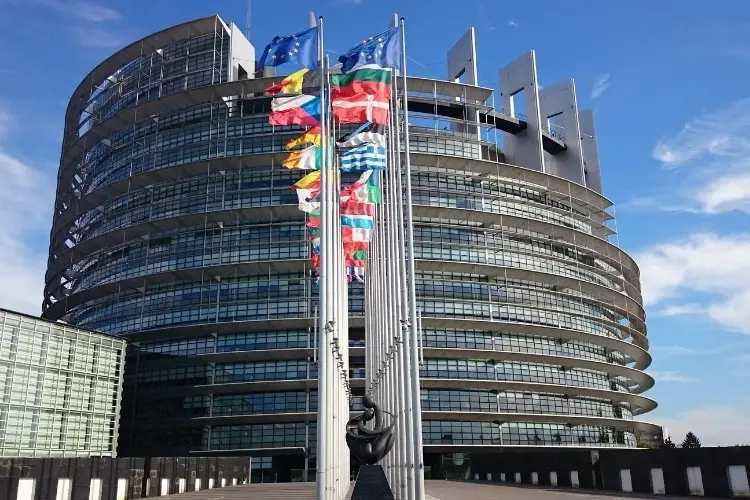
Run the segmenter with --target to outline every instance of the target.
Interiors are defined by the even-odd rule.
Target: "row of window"
[[[297,259],[307,259],[309,251],[309,244],[302,234],[297,242],[287,241],[283,246],[276,241],[256,245],[223,243],[230,238],[222,238],[216,247],[207,247],[204,239],[204,247],[200,247],[201,239],[195,239],[190,250],[161,251],[163,247],[152,243],[150,248],[144,243],[140,243],[141,250],[133,252],[130,247],[109,255],[109,262],[106,266],[95,260],[79,271],[70,288],[71,292],[80,291],[91,286],[164,271],[240,262]],[[613,314],[599,307],[590,305],[580,300],[572,300],[553,293],[532,292],[476,283],[466,283],[426,282],[417,283],[419,295],[452,298],[468,298],[503,302],[535,304],[547,308],[557,308],[615,321],[620,319]],[[504,254],[504,262],[494,263],[509,267],[545,271],[570,276],[587,281],[599,282],[608,287],[607,281],[597,275],[557,266],[554,262],[523,256]],[[452,260],[459,260],[463,262],[482,262],[486,253],[479,251],[467,251],[453,256],[450,249],[438,249],[426,247],[417,243],[417,258]],[[288,230],[282,234],[292,236],[299,232]],[[237,230],[229,230],[229,235],[236,236]]]
[[[160,51],[140,56],[107,79],[101,90],[95,93],[89,101],[87,109],[92,115],[87,120],[97,123],[125,108],[122,103],[134,94],[138,94],[165,79],[170,79],[178,75],[193,72],[204,67],[211,67],[217,70],[227,67],[229,37],[223,34],[220,27],[220,32],[200,36],[161,48]],[[223,79],[212,83],[219,83],[227,78],[225,69]],[[146,100],[138,99],[139,105]],[[198,87],[199,85],[192,85],[188,88]],[[210,81],[201,85],[210,84]]]
[[[299,293],[284,300],[274,300],[274,296],[262,281],[255,282],[252,287],[228,280],[220,282],[174,289],[168,293],[160,292],[158,288],[141,294],[114,294],[106,297],[106,303],[102,305],[89,305],[74,312],[77,324],[109,333],[182,324],[195,324],[219,321],[234,321],[289,317],[294,318],[312,317],[315,297],[305,298],[302,280],[297,284]],[[624,337],[621,325],[563,313],[497,303],[460,301],[443,301],[420,297],[419,305],[425,317],[447,317],[528,323],[573,330],[620,339]],[[364,308],[362,285],[350,286],[349,312],[354,315],[363,314]],[[272,284],[283,290],[283,286],[277,282]]]
[[[422,345],[426,347],[482,350],[553,355],[625,365],[633,361],[623,354],[594,344],[576,341],[565,342],[554,338],[473,330],[441,329],[424,329]],[[210,353],[281,349],[296,349],[314,347],[316,343],[313,333],[307,330],[280,330],[222,334],[215,337],[207,337],[151,342],[129,347],[129,357],[139,356],[142,360],[193,356]],[[350,346],[365,347],[365,341],[350,340]]]
[[[228,192],[208,193],[199,191],[190,196],[171,197],[163,201],[143,202],[139,204],[128,205],[126,211],[100,213],[93,217],[87,216],[83,219],[87,225],[75,227],[76,240],[78,243],[118,228],[125,227],[151,220],[158,220],[181,215],[271,205],[292,205],[296,203],[296,197],[286,185],[268,190],[256,190],[240,192]],[[450,195],[432,196],[425,198],[419,193],[415,193],[414,203],[419,204],[445,207],[466,208],[487,212],[506,213],[526,218],[546,221],[575,227],[584,232],[590,232],[590,228],[576,225],[562,220],[554,213],[549,213],[543,210],[532,210],[522,213],[503,201],[496,202],[492,205],[484,204],[480,206],[465,206],[457,202],[458,198]],[[495,254],[495,250],[485,247],[484,253]],[[460,251],[461,247],[451,247]]]
[[[306,318],[312,317],[314,305],[311,298],[264,299],[256,302],[217,300],[215,291],[212,299],[202,301],[198,295],[196,301],[201,300],[200,305],[189,305],[180,298],[172,297],[164,298],[153,295],[130,300],[125,305],[90,306],[75,315],[78,324],[107,333],[114,333],[171,326],[236,321],[252,321],[261,319]],[[616,324],[609,325],[598,321],[561,313],[500,304],[419,299],[419,305],[424,317],[461,318],[532,324],[577,331],[619,339],[625,338],[621,326]],[[364,315],[364,296],[360,294],[350,294],[348,308],[350,315]],[[180,309],[175,308],[175,303],[179,304]]]
[[[629,431],[605,427],[584,426],[570,427],[564,424],[526,423],[505,423],[500,426],[494,423],[439,421],[423,421],[423,441],[425,445],[467,444],[472,445],[554,445],[610,447],[633,447],[637,445],[635,435]],[[204,431],[202,443],[203,449],[218,450],[244,449],[278,447],[292,447],[313,448],[314,436],[316,431],[315,423],[287,423],[281,424],[237,425],[233,426],[214,426]]]
[[[532,363],[504,362],[493,362],[482,360],[428,359],[420,367],[420,376],[426,378],[506,381],[550,384],[611,390],[629,391],[627,380],[617,377],[610,377],[604,372],[575,368],[568,368]],[[140,369],[136,374],[128,375],[127,379],[137,378],[139,386],[173,386],[219,384],[264,381],[317,379],[318,365],[310,360],[276,360],[217,364],[213,367],[205,363],[181,364],[176,366],[153,369]]]
[[[17,455],[11,450],[20,449],[42,449],[90,452],[94,455],[98,452],[112,452],[114,445],[116,415],[83,414],[55,409],[42,409],[0,404],[0,455],[7,457]]]
[[[626,407],[615,405],[608,401],[548,394],[462,390],[434,389],[421,389],[422,411],[437,411],[550,414],[614,418],[632,420],[632,412]],[[148,399],[138,403],[137,418],[151,420],[156,418],[175,417],[189,418],[215,416],[235,416],[259,414],[318,412],[318,394],[316,390],[221,395],[202,395],[173,398]],[[350,405],[350,411],[363,411],[361,396],[354,396]]]

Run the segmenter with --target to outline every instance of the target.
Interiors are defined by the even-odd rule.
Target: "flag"
[[[344,74],[331,74],[332,93],[331,98],[334,100],[340,97],[345,97],[363,94],[377,96],[383,99],[389,99],[391,95],[392,71],[390,68],[381,68],[379,65],[369,64],[357,68],[352,72]]]
[[[388,125],[389,100],[384,98],[370,95],[361,94],[347,97],[340,97],[331,100],[331,104],[334,118],[337,123],[358,123],[371,122],[382,125]]]
[[[368,170],[383,170],[386,166],[386,153],[383,147],[372,144],[363,144],[340,155],[340,170],[346,172]]]
[[[320,217],[315,216],[317,217],[309,217],[306,222],[306,226],[312,228],[320,229],[321,225],[321,221]]]
[[[342,226],[342,242],[369,242],[371,238],[372,231],[367,229],[357,228]]]
[[[319,188],[320,182],[321,173],[319,170],[310,173],[306,175],[294,184],[292,187],[293,190],[302,189]]]
[[[320,217],[320,201],[315,201],[320,191],[319,189],[297,189],[296,191],[298,198],[298,206],[299,210],[312,216]]]
[[[346,261],[354,260],[355,261],[366,261],[369,248],[369,243],[357,242],[347,242],[343,244],[344,257]]]
[[[341,225],[351,227],[351,228],[372,230],[374,226],[374,221],[372,216],[364,215],[347,215],[341,214]]]
[[[385,126],[367,122],[362,125],[354,131],[344,136],[337,141],[337,146],[342,148],[353,147],[365,143],[371,143],[386,148],[386,139],[385,134],[386,130]]]
[[[295,147],[302,145],[312,144],[319,147],[321,144],[321,130],[320,126],[316,126],[311,128],[298,137],[288,141],[285,147],[289,150]]]
[[[320,254],[318,253],[313,253],[312,258],[312,263],[315,268],[319,268],[320,266]]]
[[[291,35],[282,37],[276,36],[265,48],[259,60],[258,69],[261,70],[266,66],[277,66],[284,63],[293,62],[310,69],[315,69],[319,66],[318,56],[318,27],[314,27],[307,30]]]
[[[382,194],[377,182],[377,177],[372,170],[365,170],[357,181],[342,190],[342,200],[349,199],[353,199],[357,201],[378,204],[382,203]]]
[[[292,151],[282,164],[283,167],[291,169],[316,170],[320,170],[321,160],[321,148],[315,146],[311,146],[305,149]]]
[[[346,275],[352,278],[361,283],[364,283],[365,269],[367,269],[363,266],[346,266]]]
[[[289,125],[318,126],[320,122],[320,97],[305,95],[288,97],[277,97],[272,100],[272,110],[268,120],[271,125]]]
[[[266,89],[266,93],[270,95],[283,94],[299,94],[303,93],[310,94],[319,94],[321,83],[321,74],[320,70],[312,71],[306,67],[285,77],[278,83]]]
[[[360,202],[352,200],[348,200],[340,205],[341,209],[341,215],[361,215],[365,216],[374,217],[374,211],[375,205],[371,203]]]
[[[394,27],[387,31],[366,40],[359,44],[340,56],[338,61],[342,63],[341,73],[346,73],[359,64],[377,64],[384,67],[400,68],[402,55],[402,35],[400,27]]]

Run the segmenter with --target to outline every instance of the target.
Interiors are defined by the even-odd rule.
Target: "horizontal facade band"
[[[633,415],[638,415],[651,411],[657,407],[656,401],[638,394],[603,389],[546,383],[469,379],[442,379],[421,377],[420,382],[422,389],[454,389],[503,391],[570,395],[607,400],[616,403],[627,403],[631,406]],[[188,396],[206,394],[233,394],[303,390],[317,389],[317,379],[295,379],[288,380],[245,382],[234,382],[230,383],[147,389],[139,389],[139,398],[150,398]],[[353,378],[349,380],[351,388],[364,389],[367,380],[360,378]]]
[[[83,161],[88,150],[100,142],[125,129],[140,120],[166,112],[175,111],[190,106],[211,103],[233,98],[262,95],[266,88],[279,81],[284,77],[262,77],[197,87],[166,95],[122,110],[91,128],[71,142],[66,142],[61,159],[60,172],[60,185],[63,186],[70,182],[78,164]],[[470,94],[474,97],[487,99],[493,90],[459,83],[413,77],[408,77],[409,91],[419,92],[412,88],[412,84],[418,88],[423,86],[425,82],[434,82],[435,86],[448,95],[459,97],[463,94]]]
[[[288,154],[281,151],[277,153],[265,153],[253,155],[232,156],[176,165],[143,172],[130,177],[113,182],[76,200],[68,201],[69,206],[55,217],[52,234],[55,235],[79,216],[103,203],[134,190],[161,182],[166,182],[199,174],[266,165],[280,165]],[[500,180],[516,181],[519,185],[532,184],[557,199],[567,201],[577,200],[584,212],[604,213],[597,205],[606,205],[601,195],[570,181],[547,174],[512,165],[485,160],[426,153],[411,153],[412,163],[416,166],[446,168],[460,172],[496,177]],[[623,260],[634,275],[636,284],[639,270],[630,257],[626,259],[615,259],[616,264]],[[574,197],[574,195],[584,196],[587,201]]]
[[[650,366],[652,359],[649,352],[634,344],[622,340],[579,331],[541,325],[516,322],[457,318],[433,318],[425,315],[422,319],[423,328],[432,329],[453,328],[461,330],[473,330],[533,336],[535,335],[564,340],[572,340],[601,346],[625,354],[634,360],[634,370],[642,371]],[[139,331],[130,333],[124,336],[131,342],[162,340],[187,338],[224,333],[302,329],[314,327],[314,318],[285,318],[217,323],[195,324]],[[360,316],[350,316],[349,328],[364,328],[364,318]]]
[[[204,282],[219,278],[271,272],[285,272],[305,270],[311,265],[307,259],[286,259],[279,260],[248,262],[210,266],[202,266],[150,274],[106,283],[79,291],[57,301],[45,310],[45,317],[58,319],[76,307],[96,298],[126,290],[133,290],[150,286],[178,281]],[[498,266],[483,266],[481,275],[493,275],[490,271],[495,271],[494,276],[540,282],[555,285],[563,284],[569,288],[587,291],[590,284],[549,273]],[[620,323],[572,311],[563,311],[556,309],[547,309],[532,305],[526,305],[525,307],[542,311],[558,312],[569,316],[584,318],[621,331],[623,338],[631,337],[640,341],[646,342],[645,333]],[[434,265],[436,261],[425,261],[417,259],[417,269],[421,271],[434,271],[438,270],[458,272],[474,269],[472,264],[442,262],[439,270]],[[626,317],[632,317],[614,301],[610,302],[598,297],[604,307],[615,309]],[[601,288],[604,292],[608,289],[597,285],[591,288]],[[445,299],[446,302],[455,302],[459,299]],[[611,291],[613,299],[619,296]],[[494,302],[486,302],[491,306]]]
[[[635,430],[643,432],[659,432],[660,426],[648,422],[604,417],[595,417],[578,415],[562,414],[515,413],[497,412],[453,411],[428,411],[422,411],[423,421],[489,422],[501,426],[506,423],[540,423],[563,424],[573,427],[582,426],[612,427],[625,430]],[[303,413],[281,413],[207,417],[181,418],[166,418],[152,421],[146,428],[150,430],[182,427],[236,425],[245,425],[277,423],[316,422],[318,412],[305,412]],[[348,418],[360,415],[361,411],[351,411]]]
[[[239,220],[270,220],[283,217],[302,217],[296,205],[277,205],[213,211],[195,214],[186,214],[127,226],[97,236],[65,250],[49,263],[46,277],[48,281],[61,272],[68,266],[100,249],[153,233],[184,226],[221,223]],[[609,252],[614,252],[630,259],[626,254],[607,242],[582,232],[557,224],[514,216],[495,214],[473,210],[441,207],[429,205],[414,205],[414,216],[423,217],[465,220],[471,220],[482,223],[530,230],[549,235],[552,240],[562,240],[577,246],[580,242],[594,244],[597,248],[591,249],[600,253],[594,255],[616,268],[623,268],[618,261],[613,261]],[[630,312],[637,317],[643,317],[642,299],[636,289],[631,286],[630,291],[634,298],[609,290],[613,295],[619,295],[625,303],[623,310]],[[591,248],[591,244],[584,247]]]
[[[436,359],[482,359],[497,362],[513,362],[534,363],[560,366],[568,368],[582,368],[607,373],[608,375],[625,377],[633,382],[631,389],[633,393],[640,394],[652,388],[655,380],[649,375],[639,370],[622,365],[567,356],[495,350],[424,347],[422,351],[425,358]],[[211,363],[298,359],[302,358],[313,357],[313,348],[303,348],[301,349],[273,349],[250,351],[237,351],[197,355],[199,359]],[[348,351],[350,357],[365,357],[365,347],[353,347],[349,346]]]
[[[214,15],[176,25],[144,37],[113,54],[93,69],[89,73],[76,88],[68,104],[66,111],[66,130],[77,130],[79,117],[86,107],[88,98],[104,81],[118,70],[143,55],[149,54],[168,45],[195,37],[215,32],[217,26],[224,26],[223,22],[217,15]]]

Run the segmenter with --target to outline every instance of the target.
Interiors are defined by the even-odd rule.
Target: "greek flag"
[[[348,172],[370,170],[385,170],[386,158],[385,148],[372,144],[362,144],[342,154],[340,158],[341,166],[341,171]]]

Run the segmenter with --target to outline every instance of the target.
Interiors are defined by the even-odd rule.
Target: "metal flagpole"
[[[388,168],[387,173],[390,179],[389,206],[390,217],[389,234],[391,238],[390,246],[391,252],[389,259],[392,269],[391,278],[389,282],[394,309],[391,319],[392,324],[395,350],[393,360],[393,365],[395,370],[396,386],[394,413],[397,417],[397,443],[395,450],[398,465],[399,485],[398,497],[403,500],[407,499],[406,446],[406,434],[404,426],[405,422],[403,416],[405,405],[405,398],[404,385],[406,381],[401,360],[401,354],[403,350],[403,343],[400,328],[400,320],[402,316],[400,268],[399,270],[398,234],[401,226],[398,218],[396,207],[401,196],[397,188],[396,175],[396,156],[395,139],[392,132],[397,125],[393,99],[390,100],[389,119]]]
[[[330,203],[328,190],[329,176],[326,167],[326,145],[325,136],[327,132],[326,111],[324,104],[325,96],[325,78],[321,78],[320,94],[321,100],[321,164],[321,222],[319,287],[319,301],[320,305],[319,328],[320,338],[318,344],[319,349],[318,384],[318,428],[316,462],[317,475],[316,490],[316,500],[327,500],[327,455],[328,435],[327,431],[328,417],[327,399],[328,337],[329,304],[328,295],[328,279],[329,267],[327,263],[327,257],[330,252],[330,247],[327,240],[330,229],[327,217]],[[321,72],[325,76],[325,66],[323,42],[323,18],[320,16],[318,27],[318,47]]]
[[[415,483],[415,492],[416,500],[424,500],[424,475],[422,425],[418,355],[417,332],[415,276],[413,221],[412,190],[409,133],[409,122],[407,92],[405,20],[402,16],[401,21],[402,49],[402,70],[404,125],[403,123],[404,150],[406,210],[406,239],[408,267],[408,278],[409,317],[411,340],[410,344],[411,374],[410,378],[412,402],[412,416],[414,437]]]
[[[394,77],[393,84],[392,107],[392,119],[389,137],[391,153],[394,160],[392,164],[394,182],[394,189],[396,193],[395,214],[396,223],[392,232],[396,237],[396,257],[394,261],[398,267],[396,272],[397,280],[398,299],[397,332],[400,344],[397,355],[400,377],[400,395],[401,405],[399,411],[400,426],[402,438],[402,461],[405,477],[405,489],[403,497],[406,500],[414,500],[413,449],[413,431],[410,411],[409,357],[408,352],[409,341],[405,322],[408,314],[408,304],[405,278],[406,274],[404,238],[403,195],[402,183],[399,123],[398,88],[398,79]]]

